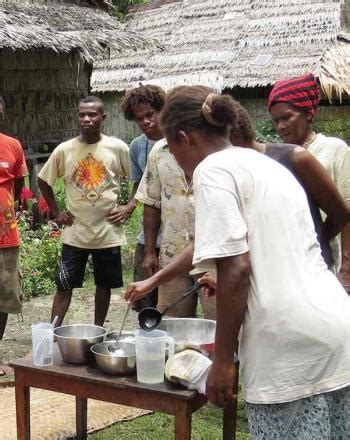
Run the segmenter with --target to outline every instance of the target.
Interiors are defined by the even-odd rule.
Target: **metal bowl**
[[[90,350],[91,346],[99,342],[102,342],[107,331],[102,327],[94,325],[76,324],[69,325],[58,327],[54,330],[54,334],[57,340],[62,357],[65,362],[76,364],[83,364],[93,360]]]
[[[135,332],[127,331],[122,331],[120,337],[119,341],[122,342],[120,341],[127,340],[124,342],[133,342],[135,345]],[[107,332],[105,339],[108,341],[112,341],[117,339],[119,332],[120,331],[112,331],[108,333]]]
[[[214,351],[215,344],[216,321],[212,320],[195,318],[163,318],[158,328],[167,332],[169,336],[173,336],[175,343],[175,351],[179,352],[189,348],[196,350],[209,357]]]
[[[108,374],[115,375],[126,375],[134,373],[136,370],[136,361],[135,344],[133,343],[124,342],[120,341],[117,345],[124,351],[124,355],[113,354],[108,351],[108,345],[115,345],[111,342],[106,341],[94,345],[91,347],[91,351],[94,355],[97,364],[100,369],[104,372]]]

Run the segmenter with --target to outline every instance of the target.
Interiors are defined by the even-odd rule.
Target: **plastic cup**
[[[31,328],[32,328],[33,357],[33,364],[36,366],[51,366],[53,363],[53,326],[49,323],[39,323],[37,324],[32,324]]]
[[[159,330],[155,330],[148,332],[141,330],[135,333],[136,341],[136,356],[137,378],[137,382],[148,384],[154,384],[163,382],[164,380],[165,363],[166,351],[168,351],[168,356],[171,357],[174,353],[174,339],[168,336],[166,332]]]

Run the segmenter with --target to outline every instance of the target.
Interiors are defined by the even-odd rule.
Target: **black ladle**
[[[138,321],[141,328],[146,331],[151,331],[157,328],[161,322],[163,317],[168,311],[170,309],[182,301],[186,298],[190,296],[202,287],[202,286],[199,282],[195,282],[190,288],[186,290],[184,295],[179,298],[179,299],[172,303],[168,306],[161,312],[157,309],[152,307],[145,308],[140,311],[138,315]]]

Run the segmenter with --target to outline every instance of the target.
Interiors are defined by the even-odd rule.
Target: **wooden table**
[[[57,346],[55,343],[54,356],[54,365],[50,367],[37,367],[33,365],[31,355],[14,361],[10,364],[14,368],[15,380],[17,431],[17,440],[30,440],[30,387],[34,387],[76,396],[76,428],[78,440],[87,438],[87,402],[88,398],[175,415],[175,439],[180,440],[186,440],[191,439],[191,424],[192,414],[206,403],[206,398],[196,392],[187,390],[166,382],[161,384],[153,385],[139,384],[134,376],[124,377],[108,376],[103,373],[93,364],[86,366],[68,364],[63,362]],[[227,407],[224,411],[224,428],[223,439],[233,439],[234,434],[233,419],[233,407]]]

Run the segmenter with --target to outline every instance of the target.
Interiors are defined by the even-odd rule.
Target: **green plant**
[[[270,142],[275,143],[280,142],[280,138],[279,137],[276,133],[272,123],[271,120],[267,119],[256,124],[255,128],[256,134],[256,139],[261,142]]]
[[[331,136],[338,137],[347,141],[348,143],[350,140],[350,120],[343,118],[336,118],[338,119],[320,120],[316,120],[313,127],[316,133],[322,133],[326,135]]]
[[[59,207],[60,210],[65,210],[66,208],[66,199],[65,188],[63,179],[59,179],[55,184],[53,189],[55,194],[55,198]]]
[[[17,219],[22,241],[21,246],[20,261],[23,280],[24,292],[26,297],[42,295],[51,293],[55,287],[55,278],[57,271],[60,254],[60,235],[58,231],[52,231],[50,225],[46,224],[35,230],[31,229],[32,221],[32,216],[29,211],[25,211],[18,215]]]
[[[125,19],[125,15],[127,14],[127,10],[129,6],[137,4],[147,3],[149,1],[147,0],[113,0],[113,4],[116,6],[116,10],[115,14],[118,19],[122,21]]]

